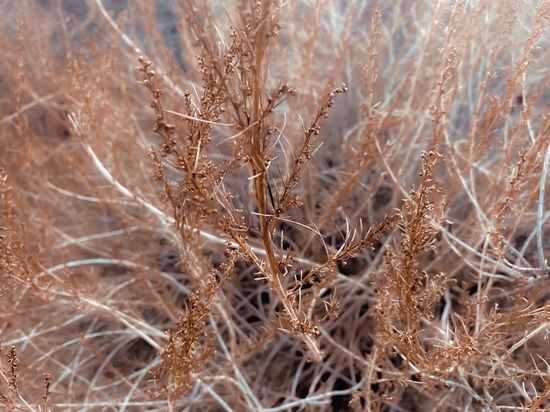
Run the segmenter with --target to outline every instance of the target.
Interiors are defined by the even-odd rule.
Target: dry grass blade
[[[547,334],[550,323],[549,229],[550,97],[549,1],[443,0],[439,1],[129,0],[2,0],[0,4],[0,314],[3,346],[0,365],[0,409],[26,411],[307,411],[541,411],[550,408]]]

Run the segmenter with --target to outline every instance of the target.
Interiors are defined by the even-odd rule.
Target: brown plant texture
[[[550,90],[549,1],[523,0],[372,0],[2,0],[0,10],[0,409],[19,411],[255,411],[259,412],[338,411],[550,411],[550,194]]]

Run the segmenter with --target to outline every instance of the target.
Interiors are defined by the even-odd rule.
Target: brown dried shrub
[[[548,113],[548,1],[362,1],[142,0],[22,1],[1,1],[0,122],[0,313],[4,348],[0,371],[0,404],[11,410],[118,410],[283,411],[546,410],[550,391],[547,336],[550,323],[546,193],[550,148]]]

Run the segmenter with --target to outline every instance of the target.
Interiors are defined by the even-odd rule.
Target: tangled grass
[[[550,151],[548,1],[308,0],[155,0],[5,0],[0,3],[1,36],[0,93],[0,316],[1,322],[0,403],[9,410],[36,411],[543,411],[550,407],[550,348],[549,197],[546,193]]]

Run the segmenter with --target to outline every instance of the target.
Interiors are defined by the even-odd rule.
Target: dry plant
[[[549,2],[532,0],[475,1],[249,0],[5,0],[0,2],[0,211],[0,316],[1,322],[0,403],[5,410],[34,411],[541,411],[550,409],[550,304],[549,230],[550,92]]]

